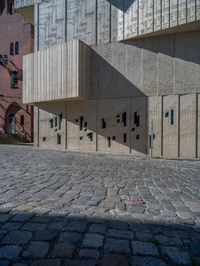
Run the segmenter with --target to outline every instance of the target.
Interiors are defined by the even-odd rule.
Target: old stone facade
[[[30,1],[16,0],[15,4],[17,9],[35,25],[35,53],[24,58],[24,102],[33,104],[35,108],[34,142],[36,146],[67,149],[131,154],[138,153],[169,157],[187,157],[191,158],[200,157],[200,72],[200,0],[109,0],[68,0]]]
[[[22,71],[22,64],[23,56],[32,52],[34,47],[33,36],[33,27],[30,23],[25,21],[23,17],[19,14],[15,13],[14,8],[14,2],[3,0],[0,3],[0,73],[0,133],[19,135],[29,141],[31,141],[33,137],[33,107],[22,103],[22,82],[23,78]]]

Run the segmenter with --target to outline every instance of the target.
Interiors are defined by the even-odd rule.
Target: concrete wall
[[[93,48],[97,53],[93,55],[92,62],[92,76],[93,92],[92,97],[101,98],[106,94],[106,97],[117,97],[142,96],[142,94],[147,96],[168,95],[186,93],[195,93],[200,92],[200,54],[198,50],[200,45],[200,31],[193,31],[195,32],[180,33],[141,39],[142,40],[129,41],[125,43],[117,43],[115,42],[110,44],[93,46]]]
[[[90,90],[89,75],[89,47],[77,40],[73,40],[66,43],[55,46],[24,57],[24,68],[23,74],[24,78],[23,87],[24,92],[23,95],[23,99],[24,103],[32,103],[73,98],[78,99],[87,97],[87,90]]]
[[[90,45],[95,44],[108,43],[114,41],[120,41],[132,38],[144,36],[148,34],[155,34],[165,30],[182,31],[182,26],[192,22],[197,22],[200,18],[200,1],[190,0],[153,0],[98,0],[94,1],[88,0],[55,0],[42,1],[38,5],[38,13],[39,23],[35,22],[39,38],[39,48],[42,49],[71,39],[78,38]]]
[[[184,157],[191,158],[200,157],[199,150],[199,142],[200,138],[199,129],[199,104],[198,100],[199,98],[199,94],[190,94],[186,95],[181,95],[159,96],[149,98],[149,134],[154,135],[153,148],[153,156],[176,157]],[[171,115],[173,110],[173,122]]]
[[[76,150],[95,151],[117,153],[127,154],[134,153],[143,153],[147,152],[147,131],[146,112],[143,110],[147,110],[147,99],[143,97],[139,97],[138,99],[130,98],[107,99],[83,101],[78,101],[55,103],[42,103],[38,105],[39,109],[39,124],[36,118],[35,131],[35,145],[37,145],[37,137],[39,134],[39,146],[44,147],[55,147],[66,148],[72,150]],[[53,124],[53,128],[51,128],[51,120],[57,118],[58,119],[61,112],[63,117],[61,130],[59,130],[59,124]],[[61,134],[61,144],[57,144],[57,134]],[[135,124],[135,118],[136,114],[139,118],[139,123]],[[38,113],[37,108],[35,111],[35,118]]]

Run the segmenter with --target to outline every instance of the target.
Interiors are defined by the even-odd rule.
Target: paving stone
[[[98,258],[100,254],[99,251],[98,251],[94,249],[81,249],[79,253],[79,256],[82,257],[93,259],[96,261]]]
[[[30,232],[19,230],[21,231],[17,230],[19,231],[12,231],[7,234],[3,240],[2,243],[7,244],[23,244],[28,242],[32,237],[32,233]]]
[[[173,262],[173,263],[183,265],[191,265],[191,261],[188,253],[178,248],[174,247],[161,247],[162,253],[164,255],[165,255],[170,258]]]
[[[48,252],[49,248],[49,244],[45,242],[32,242],[28,247],[23,253],[24,258],[25,257],[32,258],[41,258],[45,257],[45,256]]]
[[[7,261],[0,261],[0,266],[8,266],[10,263]]]
[[[112,230],[108,230],[107,235],[109,237],[114,237],[119,238],[128,239],[132,240],[134,236],[133,232],[132,231],[128,231]]]
[[[91,226],[90,224],[89,231],[89,232],[93,233],[97,233],[104,234],[106,231],[107,226],[103,224],[92,224]]]
[[[72,257],[73,255],[73,254],[75,247],[73,245],[65,244],[56,244],[53,249],[53,256],[58,257]]]
[[[168,237],[161,235],[156,235],[155,238],[158,243],[162,245],[171,246],[182,246],[183,244],[180,238],[172,237]]]
[[[112,238],[106,238],[105,246],[105,250],[109,252],[118,253],[130,254],[130,250],[129,243],[127,240],[124,240]]]
[[[16,215],[12,217],[12,221],[17,222],[25,222],[29,220],[30,220],[33,215],[34,214],[22,213],[17,213]]]
[[[143,257],[137,256],[133,256],[131,259],[131,266],[167,266],[167,264],[160,259],[155,258],[147,256]]]
[[[78,232],[83,233],[81,232],[85,232],[87,224],[86,222],[76,221],[72,221],[74,222],[69,222],[71,223],[67,226],[67,230]]]
[[[31,263],[31,266],[44,266],[42,265],[47,266],[61,266],[61,260],[59,259],[39,259],[41,260],[37,260]]]
[[[59,243],[72,244],[76,244],[81,241],[82,237],[82,234],[73,232],[63,232],[62,234],[61,232],[59,239]]]
[[[96,262],[92,260],[84,260],[86,261],[78,260],[66,260],[65,265],[66,266],[96,266]]]
[[[46,224],[34,223],[29,223],[25,224],[22,228],[23,230],[32,231],[36,231],[43,230],[41,231],[45,230],[46,226],[47,228]]]
[[[145,242],[139,241],[134,241],[132,242],[133,254],[138,255],[144,255],[159,256],[158,250],[157,250],[156,246],[152,243]]]
[[[198,243],[192,243],[191,246],[191,250],[193,254],[193,255],[198,256],[200,256],[200,242]]]
[[[33,239],[35,241],[50,241],[54,239],[56,237],[57,233],[56,231],[42,230],[38,231],[37,231],[34,236]]]
[[[5,223],[7,221],[11,218],[11,215],[9,214],[0,214],[0,223]]]
[[[153,239],[153,234],[140,232],[136,232],[136,239],[140,241],[145,241],[143,242],[149,241]]]
[[[9,222],[5,223],[2,227],[2,229],[7,229],[9,231],[14,231],[19,229],[22,225],[21,223],[12,222]]]
[[[99,234],[98,234],[89,233],[85,234],[83,241],[83,246],[86,247],[94,248],[98,248],[103,246],[103,241],[104,237],[103,236]]]
[[[118,254],[105,254],[102,260],[101,266],[121,266],[119,265],[124,266],[128,266],[130,265],[129,262],[128,258],[122,255]]]
[[[18,256],[20,253],[22,249],[22,247],[14,245],[5,245],[7,246],[0,247],[0,258],[7,259],[14,259],[18,258]]]

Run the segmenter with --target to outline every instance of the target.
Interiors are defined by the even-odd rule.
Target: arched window
[[[15,42],[15,54],[18,55],[19,53],[19,42]]]
[[[20,118],[20,125],[23,126],[24,126],[24,115],[21,115]]]
[[[10,55],[14,55],[14,46],[13,42],[11,43],[10,44]]]

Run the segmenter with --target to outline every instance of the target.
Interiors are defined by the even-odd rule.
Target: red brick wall
[[[2,126],[6,132],[8,125],[8,117],[9,113],[13,113],[15,116],[16,132],[22,131],[22,127],[20,125],[20,116],[24,114],[24,129],[27,140],[32,140],[32,131],[33,133],[32,124],[33,114],[31,106],[22,105],[22,67],[23,56],[32,52],[34,48],[33,33],[33,27],[30,23],[26,22],[20,14],[16,13],[12,14],[12,15],[7,12],[7,4],[9,1],[0,0],[1,4],[0,9],[0,55],[8,55],[10,62],[7,69],[0,65],[0,95],[4,95],[4,97],[0,96],[0,129]],[[10,76],[9,71],[17,71],[19,76],[21,76],[20,80],[18,82],[18,88],[11,88],[11,80]],[[19,55],[10,55],[10,43],[19,42]]]

